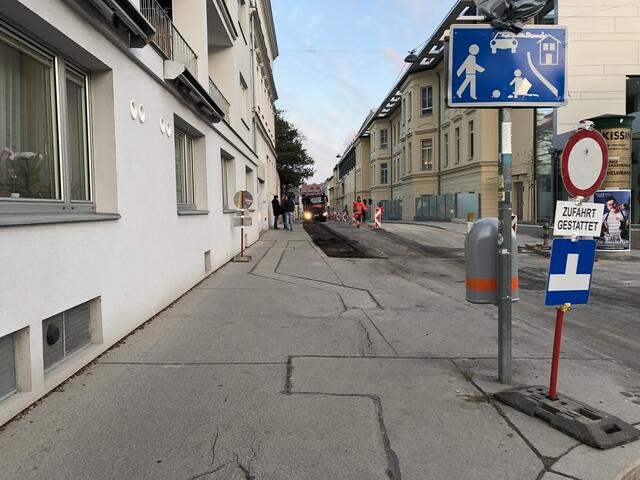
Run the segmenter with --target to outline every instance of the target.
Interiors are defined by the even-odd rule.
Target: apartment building
[[[446,43],[450,26],[455,23],[476,23],[473,1],[459,0],[417,54],[416,59],[392,88],[355,138],[370,136],[370,171],[372,200],[385,204],[385,218],[408,220],[427,218],[450,219],[497,215],[499,118],[497,109],[452,109],[447,106]],[[640,18],[640,0],[626,2],[622,5],[614,0],[603,0],[597,4],[579,5],[573,0],[549,0],[545,8],[532,23],[565,25],[569,30],[568,66],[569,103],[561,108],[513,109],[512,205],[521,222],[540,223],[553,219],[555,201],[567,197],[560,178],[559,160],[567,138],[581,120],[605,114],[628,115],[640,119]],[[633,133],[634,145],[631,178],[633,223],[640,223],[640,120],[635,120]]]
[[[569,134],[576,129],[579,121],[607,114],[640,116],[640,0],[621,2],[609,0],[589,4],[567,0],[554,0],[535,22],[541,24],[556,24],[566,26],[569,34],[569,47],[567,51],[568,88],[569,98],[568,104],[557,109],[518,110],[514,114],[514,148],[513,209],[520,217],[531,223],[549,221],[553,218],[555,201],[566,198],[559,171],[559,157]],[[633,223],[640,223],[640,148],[635,141],[631,179]],[[640,128],[636,123],[633,133],[636,138],[640,135]]]
[[[366,121],[353,142],[355,146],[365,138],[369,138],[370,191],[373,202],[385,205],[385,218],[409,221],[418,218],[448,218],[497,214],[497,149],[498,142],[497,115],[495,111],[449,109],[446,105],[446,80],[443,38],[449,26],[461,16],[473,14],[473,2],[462,1],[457,4],[427,42],[419,54],[419,61],[415,62],[396,83],[382,103]]]
[[[4,0],[0,12],[0,109],[5,113],[0,120],[0,237],[2,241],[0,299],[0,425],[52,389],[236,255],[240,249],[240,230],[234,227],[235,209],[233,197],[237,190],[247,189],[254,195],[253,226],[244,229],[247,244],[257,241],[260,231],[269,227],[268,199],[280,190],[275,165],[273,104],[277,97],[271,69],[278,50],[269,0]]]

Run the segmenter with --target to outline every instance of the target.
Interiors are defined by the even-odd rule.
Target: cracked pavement
[[[224,480],[406,479],[612,480],[640,458],[640,442],[603,452],[586,447],[545,424],[494,401],[491,394],[505,387],[496,382],[497,326],[495,308],[465,303],[458,248],[445,231],[433,235],[424,249],[389,233],[376,237],[372,231],[331,224],[390,258],[328,258],[315,246],[299,224],[293,232],[269,231],[247,251],[253,258],[249,264],[230,263],[205,280],[20,417],[3,427],[0,436],[1,479],[193,479]],[[563,343],[560,390],[633,423],[640,423],[640,373],[588,344],[570,336]],[[514,323],[514,383],[546,384],[552,338],[548,330],[525,316],[533,307],[525,305]]]

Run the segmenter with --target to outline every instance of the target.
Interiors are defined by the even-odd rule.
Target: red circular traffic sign
[[[608,151],[604,138],[598,131],[591,129],[581,129],[571,136],[564,149],[561,164],[562,179],[567,192],[574,197],[590,197],[599,188],[606,175],[608,163]]]

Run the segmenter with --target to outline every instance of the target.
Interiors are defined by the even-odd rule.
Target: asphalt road
[[[636,257],[628,260],[598,260],[595,267],[590,304],[575,307],[566,315],[564,334],[600,353],[640,371],[640,262]],[[349,225],[337,222],[331,222],[326,225],[342,237],[348,238],[351,245],[369,256],[388,259],[387,270],[391,273],[398,273],[419,283],[421,277],[427,279],[436,276],[443,284],[464,282],[464,233],[443,228],[403,224],[386,224],[384,230],[375,231],[365,227],[357,229]],[[549,259],[533,253],[524,252],[519,252],[520,301],[514,305],[513,313],[519,320],[553,331],[555,310],[544,306],[544,297]],[[411,261],[429,259],[433,262]]]

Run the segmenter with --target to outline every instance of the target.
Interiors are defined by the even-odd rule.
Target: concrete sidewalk
[[[254,258],[249,264],[229,263],[4,429],[0,435],[0,479],[301,479],[560,480],[620,480],[640,457],[640,442],[603,452],[586,447],[537,420],[495,403],[490,394],[504,387],[496,383],[496,325],[494,308],[462,303],[464,285],[457,281],[456,267],[447,256],[352,260],[327,257],[313,245],[299,224],[293,232],[271,231],[247,251]],[[640,374],[576,342],[564,342],[561,372],[561,391],[634,423],[640,422]],[[544,384],[547,379],[551,339],[548,332],[516,320],[514,381],[523,384]]]

